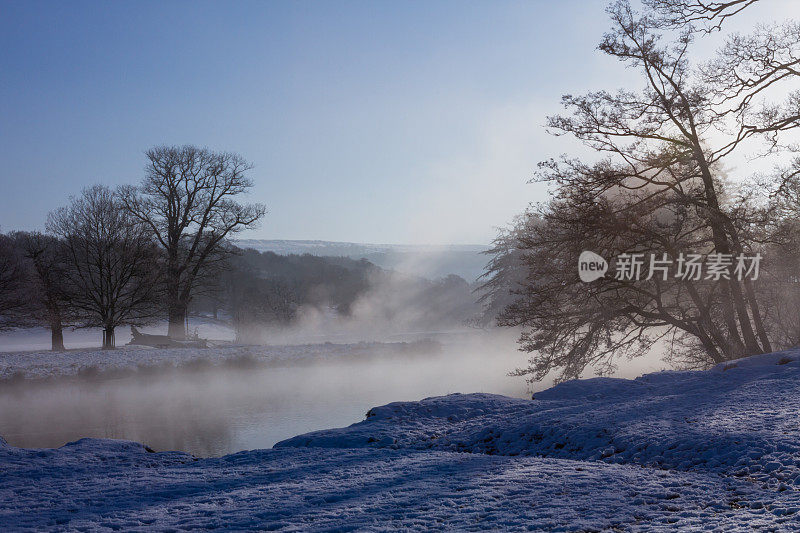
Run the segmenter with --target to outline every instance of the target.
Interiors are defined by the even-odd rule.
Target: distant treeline
[[[283,328],[297,324],[308,309],[333,319],[362,321],[365,325],[394,323],[399,333],[404,328],[416,331],[463,325],[479,312],[472,286],[455,274],[434,281],[382,269],[364,259],[358,260],[345,257],[323,257],[311,255],[281,255],[249,249],[243,250],[225,243],[225,256],[205,268],[193,290],[187,313],[215,318],[234,327],[239,341],[262,342],[264,328]],[[52,329],[54,349],[63,349],[63,329],[70,327],[103,327],[102,319],[93,312],[95,295],[77,280],[103,274],[102,267],[81,272],[69,259],[69,244],[61,237],[33,232],[13,232],[0,236],[0,281],[4,302],[3,326],[44,326]],[[163,305],[168,296],[163,273],[165,258],[151,242],[139,272],[130,272],[139,279],[120,292],[120,299],[106,298],[106,302],[119,324],[145,325],[168,319]],[[109,278],[109,287],[126,284]],[[130,305],[133,298],[139,298],[138,305]]]
[[[262,328],[294,325],[302,318],[303,312],[311,310],[333,318],[359,320],[366,325],[392,322],[399,328],[426,329],[464,324],[479,312],[472,286],[458,276],[450,275],[436,281],[382,269],[364,259],[358,260],[345,257],[328,257],[309,255],[282,255],[250,249],[235,249],[236,253],[228,258],[226,268],[220,270],[216,276],[206,278],[206,283],[198,287],[197,296],[190,307],[190,312],[227,320],[235,327],[240,341],[262,341]]]
[[[370,274],[381,269],[365,260],[355,260],[344,257],[324,257],[308,255],[279,255],[272,252],[261,252],[251,249],[235,249],[236,254],[228,258],[226,267],[199,288],[197,296],[190,307],[190,313],[208,315],[232,320],[235,324],[254,323],[286,325],[292,322],[297,316],[299,309],[304,306],[327,307],[347,315],[354,301],[370,288]]]

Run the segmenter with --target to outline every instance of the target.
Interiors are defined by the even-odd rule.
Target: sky
[[[269,211],[259,228],[240,235],[247,238],[302,239],[401,244],[485,244],[530,203],[547,200],[546,185],[528,183],[539,161],[577,149],[574,140],[549,135],[543,127],[547,116],[559,112],[561,94],[641,85],[635,74],[595,49],[608,25],[604,0],[525,1],[199,2],[170,1],[54,2],[0,0],[0,231],[43,229],[47,214],[88,185],[137,183],[143,175],[145,149],[159,144],[192,144],[239,153],[255,165],[250,175],[255,184],[247,200],[265,203]],[[747,22],[782,18],[800,4],[792,0],[769,0],[751,11]]]

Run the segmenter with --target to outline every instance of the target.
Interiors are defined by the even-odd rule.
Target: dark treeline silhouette
[[[5,324],[19,322],[20,316],[24,316],[28,299],[25,282],[28,278],[20,251],[12,237],[0,234],[0,320],[0,325]]]
[[[117,209],[114,193],[100,185],[88,188],[69,205],[52,213],[48,225],[51,234],[20,232],[0,236],[1,326],[46,326],[52,333],[52,350],[64,350],[63,330],[69,327],[97,327],[103,329],[103,348],[115,347],[115,330],[122,325],[142,326],[168,319],[168,291],[164,269],[164,252],[151,238],[145,226],[131,219],[125,210]],[[186,312],[233,326],[238,342],[258,343],[270,340],[266,331],[300,325],[304,310],[365,327],[393,324],[392,333],[462,326],[479,311],[473,292],[476,288],[454,274],[434,281],[383,269],[364,259],[302,255],[284,255],[239,248],[226,241],[223,257],[204,268],[194,286]]]
[[[230,319],[240,340],[253,337],[253,330],[265,326],[287,326],[297,318],[298,311],[304,307],[328,308],[337,313],[346,315],[354,301],[368,290],[370,273],[379,269],[365,260],[359,261],[343,257],[321,257],[309,255],[280,255],[270,252],[261,253],[252,249],[239,250],[227,260],[227,268],[218,273],[204,288],[202,295],[195,299],[192,306],[192,312],[225,316]]]
[[[365,326],[394,321],[399,333],[403,328],[421,330],[463,324],[478,312],[472,288],[464,279],[454,275],[435,280],[405,275],[378,267],[365,259],[358,260],[345,257],[330,257],[309,255],[282,255],[245,248],[228,257],[226,268],[206,280],[190,307],[190,312],[230,320],[236,331],[237,339],[243,342],[261,342],[269,339],[264,327],[284,327],[297,324],[303,311],[311,310],[331,318],[363,322]]]

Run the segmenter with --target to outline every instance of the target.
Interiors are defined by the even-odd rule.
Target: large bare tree
[[[158,249],[152,241],[149,229],[126,211],[110,189],[100,185],[85,188],[81,195],[72,199],[68,205],[53,212],[48,216],[47,230],[61,239],[68,295],[71,306],[80,314],[82,325],[89,327],[101,327],[103,331],[103,349],[110,349],[115,347],[115,328],[123,324],[139,325],[151,320],[155,314],[155,305],[160,278],[158,266]]]
[[[775,305],[750,278],[737,279],[732,273],[712,279],[655,275],[641,281],[608,277],[585,285],[578,280],[576,265],[581,250],[593,250],[607,257],[641,253],[651,258],[678,260],[682,254],[750,255],[767,250],[768,228],[776,212],[761,208],[751,195],[736,191],[725,170],[732,158],[753,151],[779,158],[780,152],[792,149],[781,139],[800,124],[800,99],[792,90],[798,43],[791,22],[772,32],[760,28],[749,36],[732,35],[713,62],[692,69],[689,52],[698,30],[690,23],[730,16],[754,2],[711,3],[718,14],[692,11],[701,2],[664,0],[649,2],[660,10],[640,15],[624,0],[610,5],[612,27],[598,48],[642,73],[643,90],[600,91],[562,98],[569,115],[552,117],[548,125],[554,133],[574,136],[599,154],[595,162],[570,158],[542,163],[539,177],[554,184],[554,199],[536,212],[543,224],[530,226],[517,242],[529,270],[528,279],[500,320],[507,325],[523,326],[522,349],[534,353],[529,367],[520,371],[537,379],[558,368],[565,379],[578,376],[588,365],[608,370],[619,357],[642,355],[658,340],[668,338],[672,354],[693,367],[772,350],[776,335],[767,320]]]
[[[160,146],[147,151],[146,175],[138,187],[128,186],[120,188],[120,198],[127,211],[148,227],[163,250],[165,257],[167,312],[169,323],[168,336],[178,339],[186,338],[185,322],[190,299],[205,269],[219,260],[226,253],[225,239],[240,231],[254,226],[265,213],[265,207],[260,204],[240,204],[234,199],[250,190],[253,184],[247,173],[253,166],[235,153],[219,152],[188,146]]]

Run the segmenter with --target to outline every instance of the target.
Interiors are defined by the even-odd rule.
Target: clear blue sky
[[[594,50],[607,27],[603,0],[544,1],[519,2],[375,2],[68,2],[0,1],[0,230],[42,228],[46,214],[86,185],[132,183],[141,179],[145,150],[152,145],[189,143],[239,152],[255,164],[253,200],[267,204],[269,212],[260,228],[242,236],[250,238],[316,239],[400,243],[485,243],[528,203],[546,198],[542,186],[527,184],[537,161],[570,150],[570,142],[548,137],[542,127],[546,115],[557,111],[561,93],[613,87],[635,80],[632,74]]]

